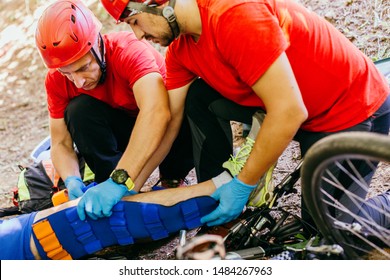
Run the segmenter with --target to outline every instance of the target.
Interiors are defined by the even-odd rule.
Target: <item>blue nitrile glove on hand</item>
[[[68,193],[69,200],[73,200],[77,198],[82,196],[84,194],[83,189],[85,186],[81,178],[76,176],[68,176],[64,181],[66,189],[67,189]]]
[[[121,200],[123,196],[127,195],[131,195],[137,193],[134,191],[128,191],[126,187],[122,185],[116,183],[110,178],[105,181],[87,190],[82,197],[78,204],[77,209],[78,215],[81,220],[85,220],[87,214],[91,219],[95,220],[102,217],[109,217],[112,213],[112,207],[116,204]]]
[[[207,215],[201,218],[201,222],[206,224],[209,226],[213,226],[223,224],[231,221],[238,217],[242,212],[246,204],[253,189],[255,189],[256,185],[250,185],[246,184],[241,181],[235,176],[231,181],[225,184],[220,187],[211,195],[215,200],[220,201],[218,207],[214,211]]]

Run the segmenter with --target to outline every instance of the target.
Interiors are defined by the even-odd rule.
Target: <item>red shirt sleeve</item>
[[[67,106],[71,98],[70,91],[74,92],[74,86],[69,83],[71,83],[68,79],[63,76],[56,70],[49,70],[46,76],[45,83],[46,92],[47,96],[47,101],[48,109],[50,117],[56,119],[64,117],[64,113]]]
[[[166,66],[168,75],[166,81],[166,86],[168,90],[179,88],[191,82],[197,76],[187,68],[187,67],[183,65],[179,58],[174,54],[181,51],[182,42],[186,38],[180,38],[181,42],[178,44],[171,44],[168,48],[166,54]]]

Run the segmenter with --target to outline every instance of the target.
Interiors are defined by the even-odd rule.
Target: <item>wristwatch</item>
[[[129,191],[130,191],[135,187],[134,183],[128,173],[125,169],[116,169],[111,173],[110,177],[115,183],[124,185],[128,190]]]

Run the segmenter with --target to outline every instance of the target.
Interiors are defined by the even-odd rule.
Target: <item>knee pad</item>
[[[31,251],[30,246],[30,241],[32,229],[32,224],[35,218],[36,212],[32,212],[34,213],[24,214],[17,217],[2,221],[0,225],[0,260],[30,260],[35,259]]]
[[[193,198],[168,207],[158,204],[121,201],[114,206],[111,217],[94,220],[87,218],[84,222],[79,219],[76,206],[62,210],[34,223],[33,226],[33,235],[38,252],[43,259],[77,259],[96,252],[113,245],[129,245],[144,240],[158,240],[169,236],[180,231],[182,229],[193,229],[202,225],[200,218],[214,210],[217,206],[217,202],[211,197],[206,196]]]

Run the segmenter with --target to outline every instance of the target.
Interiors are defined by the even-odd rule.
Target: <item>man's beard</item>
[[[175,38],[172,31],[168,31],[170,32],[166,32],[161,38],[162,38],[160,41],[160,45],[165,47],[166,46],[170,45],[175,39]]]

